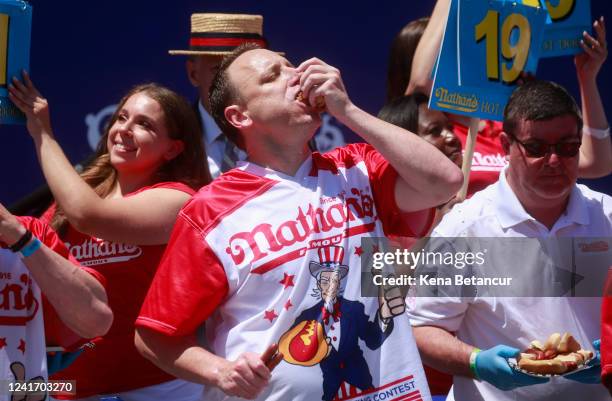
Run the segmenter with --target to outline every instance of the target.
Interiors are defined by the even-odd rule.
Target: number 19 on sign
[[[486,64],[487,78],[493,80],[499,80],[499,46],[504,60],[509,61],[502,64],[501,80],[505,83],[512,83],[519,77],[520,73],[524,69],[528,56],[531,39],[531,32],[529,21],[523,15],[514,13],[507,16],[502,23],[501,32],[501,38],[499,38],[499,12],[494,10],[489,10],[484,18],[479,24],[475,26],[475,39],[477,43],[484,39],[486,44]],[[515,30],[518,37],[512,45],[512,37]]]

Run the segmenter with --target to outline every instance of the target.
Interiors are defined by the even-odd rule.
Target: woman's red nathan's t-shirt
[[[76,395],[68,396],[55,396],[62,399],[76,399],[99,394],[118,393],[165,382],[176,379],[158,368],[139,354],[134,345],[134,323],[137,317],[166,245],[143,246],[139,245],[127,245],[103,240],[84,234],[69,226],[63,238],[71,254],[83,265],[95,270],[105,277],[108,300],[114,315],[113,323],[108,333],[98,341],[94,349],[86,349],[72,365],[52,376],[51,380],[76,380]],[[158,188],[174,189],[193,195],[195,191],[183,183],[173,182],[164,182],[141,189],[127,196],[131,196],[149,189]],[[43,217],[49,221],[53,214],[55,207],[51,207]]]

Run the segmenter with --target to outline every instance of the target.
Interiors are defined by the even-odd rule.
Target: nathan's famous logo
[[[350,191],[352,196],[345,194],[337,197],[327,198],[316,208],[311,203],[305,208],[299,205],[296,218],[280,223],[276,227],[268,223],[263,223],[256,226],[250,231],[240,232],[230,237],[226,251],[231,257],[234,263],[238,265],[247,261],[253,263],[265,257],[271,252],[277,252],[307,239],[313,234],[325,233],[335,229],[345,228],[350,231],[349,223],[358,219],[361,224],[373,224],[374,206],[369,190],[360,190],[353,187]],[[351,232],[345,232],[346,236],[358,234]]]
[[[20,120],[24,120],[24,114],[11,102],[7,100],[0,99],[0,119],[4,122],[6,118],[9,121]]]
[[[442,87],[440,87],[435,90],[436,105],[439,107],[466,112],[475,112],[478,107],[478,100],[475,94],[462,94],[455,92],[449,93],[447,89]]]
[[[29,275],[24,273],[20,275],[18,282],[12,282],[6,283],[0,291],[0,325],[22,326],[34,318],[39,308],[39,301],[35,298],[32,287],[33,283]]]
[[[496,172],[499,171],[508,164],[508,162],[505,157],[505,156],[498,152],[494,154],[484,154],[475,151],[473,155],[472,162],[472,171],[492,171]]]
[[[142,249],[134,245],[129,245],[107,241],[99,239],[88,239],[79,245],[75,245],[68,243],[65,243],[72,256],[80,262],[84,266],[88,266],[112,263],[124,262],[142,255]]]

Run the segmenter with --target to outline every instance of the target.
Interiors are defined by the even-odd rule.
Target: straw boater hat
[[[244,43],[255,43],[264,48],[268,48],[266,39],[262,35],[263,16],[259,15],[238,14],[204,13],[191,14],[191,33],[189,46],[190,50],[170,50],[168,54],[175,55],[226,55],[232,52],[235,48]]]

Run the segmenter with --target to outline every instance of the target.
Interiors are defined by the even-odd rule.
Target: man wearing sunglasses
[[[501,138],[508,162],[498,181],[451,210],[433,232],[433,237],[477,237],[574,238],[576,246],[566,250],[571,257],[561,259],[580,268],[580,262],[597,250],[608,261],[612,260],[612,197],[576,184],[582,128],[581,113],[573,98],[559,85],[544,81],[531,81],[517,88],[508,101],[504,114],[504,131]],[[572,333],[584,348],[597,352],[600,324],[601,298],[559,297],[544,297],[545,287],[536,287],[536,291],[528,296],[498,297],[488,296],[457,297],[417,298],[408,304],[415,337],[423,362],[455,376],[448,400],[607,400],[609,396],[604,387],[599,384],[600,367],[598,352],[588,368],[559,378],[534,377],[511,368],[507,360],[526,348],[531,340],[545,341],[553,332]],[[542,265],[526,257],[527,252],[521,248],[513,253],[510,269],[530,269],[526,277],[535,277],[543,269]],[[606,243],[599,242],[596,248],[587,240],[584,247],[579,246],[583,237],[603,237]],[[590,266],[593,275],[605,277],[607,267],[599,270],[594,262]],[[497,264],[505,262],[496,257]]]

